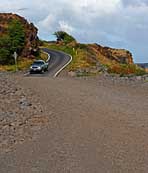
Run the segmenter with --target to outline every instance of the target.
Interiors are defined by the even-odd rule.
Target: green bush
[[[4,64],[2,65],[12,62],[12,57],[10,47],[11,49],[11,41],[9,36],[4,36],[0,37],[0,64]]]
[[[67,33],[63,31],[58,31],[53,34],[57,37],[58,42],[59,41],[63,41],[65,44],[70,43],[73,41],[77,41],[73,38],[75,37],[73,37]]]
[[[9,23],[8,30],[8,34],[11,40],[11,51],[14,52],[16,51],[19,54],[23,48],[24,47],[25,39],[25,34],[24,29],[21,23],[17,20],[13,20]]]
[[[2,48],[0,50],[0,64],[6,64],[8,62],[8,58],[10,55],[10,54],[9,50]]]
[[[7,35],[5,34],[4,36],[0,37],[0,64],[10,64],[14,63],[14,61],[13,56],[12,56],[14,52],[17,52],[17,54],[20,54],[24,46],[25,42],[25,33],[22,24],[17,20],[11,20],[8,26],[7,31]]]
[[[125,64],[115,64],[117,65],[112,65],[108,67],[108,72],[111,73],[120,74],[120,76],[131,75],[129,74],[140,75],[144,75],[146,73],[144,69],[141,68],[134,64],[127,64],[129,65]]]

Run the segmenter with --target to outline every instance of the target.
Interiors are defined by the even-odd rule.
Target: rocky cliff
[[[128,64],[133,64],[133,59],[132,55],[128,50],[122,49],[118,49],[106,47],[101,46],[97,44],[92,44],[88,45],[88,48],[90,52],[98,58],[99,61],[103,63],[108,61],[109,62],[115,63]]]
[[[34,54],[38,49],[38,39],[37,35],[38,29],[32,24],[34,23],[29,23],[26,19],[16,14],[8,13],[0,13],[0,36],[1,36],[7,33],[7,28],[9,23],[14,19],[18,20],[19,21],[20,21],[24,28],[25,32],[25,44],[24,48],[22,52],[22,56],[25,57],[30,57],[34,55]]]

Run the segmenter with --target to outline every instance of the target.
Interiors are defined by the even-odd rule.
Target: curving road
[[[47,72],[43,74],[29,74],[32,76],[40,76],[38,77],[45,76],[56,77],[67,65],[71,62],[72,58],[71,56],[63,52],[55,50],[50,50],[46,48],[42,48],[41,50],[42,50],[50,55],[49,65],[48,72]]]

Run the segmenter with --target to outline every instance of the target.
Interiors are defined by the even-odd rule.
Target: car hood
[[[33,65],[30,66],[32,67],[42,67],[42,65],[33,64]]]

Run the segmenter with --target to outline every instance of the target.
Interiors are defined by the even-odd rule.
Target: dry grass
[[[40,53],[40,56],[33,59],[32,58],[28,59],[30,58],[19,57],[17,66],[18,68],[18,70],[24,70],[28,69],[33,62],[34,60],[38,59],[42,59],[46,61],[48,57],[47,58],[47,54],[45,54],[42,50]],[[16,70],[16,66],[14,65],[0,65],[0,71],[15,71]]]
[[[73,59],[71,63],[68,65],[67,69],[70,71],[74,71],[78,69],[95,66],[96,64],[96,62],[98,62],[103,65],[104,65],[108,68],[108,72],[110,73],[114,73],[122,75],[136,74],[137,75],[142,75],[146,72],[144,70],[140,68],[133,64],[122,64],[115,60],[110,59],[97,50],[96,47],[93,46],[88,44],[89,45],[79,44],[65,44],[67,45],[60,43],[62,44],[50,43],[44,42],[43,46],[41,47],[44,47],[55,50],[60,50],[72,55]],[[119,48],[118,52],[116,49],[112,49],[112,53],[117,55],[119,56],[128,53],[124,50]]]
[[[80,68],[89,67],[95,64],[94,63],[90,58],[90,54],[89,54],[86,49],[83,49],[79,47],[78,48],[76,44],[62,45],[64,44],[53,44],[43,43],[45,44],[41,47],[44,47],[55,50],[59,50],[71,55],[72,55],[73,59],[72,61],[67,68],[68,68],[69,71],[78,69]]]
[[[34,59],[21,58],[21,60],[19,60],[17,66],[19,71],[20,70],[25,70],[26,69],[33,63]],[[0,65],[0,71],[15,71],[16,70],[16,66],[14,65]]]
[[[48,59],[48,55],[42,51],[40,53],[40,58],[45,61]]]
[[[139,75],[143,75],[145,74],[145,70],[141,68],[134,64],[128,64],[130,65],[124,64],[115,64],[117,65],[108,66],[108,72],[110,73],[114,73],[122,75],[127,75],[132,74]]]
[[[73,57],[73,62],[69,65],[68,69],[70,70],[74,70],[78,69],[92,66],[92,62],[89,61],[88,58],[87,52],[81,49],[77,49],[77,53],[75,53],[75,55]]]

